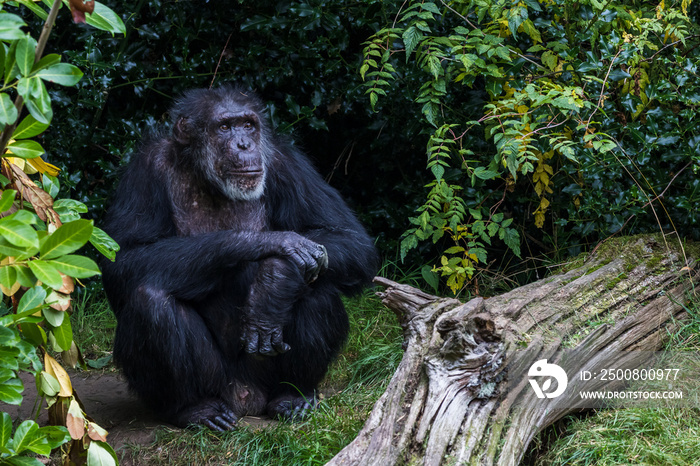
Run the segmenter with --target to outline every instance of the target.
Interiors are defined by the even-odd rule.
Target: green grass
[[[105,297],[97,298],[84,294],[74,298],[71,320],[74,338],[81,350],[83,357],[86,361],[100,361],[104,365],[111,360],[113,342],[116,325],[116,320]]]
[[[663,466],[700,464],[700,413],[697,409],[665,408],[631,408],[627,409],[601,411],[588,418],[573,420],[568,427],[568,433],[549,447],[549,451],[536,462],[537,466],[552,465],[569,465],[573,466],[596,465],[654,465]]]
[[[700,378],[695,377],[674,385],[673,390],[682,390],[686,398],[695,397],[695,401],[657,403],[653,406],[603,410],[584,418],[570,417],[565,433],[552,443],[544,446],[547,451],[534,462],[538,466],[638,465],[671,466],[700,465],[700,409],[697,399],[700,388]],[[674,352],[685,351],[697,355],[700,351],[700,299],[693,298],[687,309],[690,318],[679,332],[671,337],[666,349]],[[699,367],[692,367],[693,374],[698,372]]]

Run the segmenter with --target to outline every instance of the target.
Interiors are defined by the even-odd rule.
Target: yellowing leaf
[[[541,59],[542,63],[553,71],[557,68],[558,60],[557,55],[550,51],[546,51],[542,54]]]
[[[71,299],[69,295],[53,291],[46,297],[46,303],[53,309],[59,311],[67,311],[70,307],[71,303]]]
[[[37,172],[35,168],[29,165],[26,160],[18,157],[13,157],[9,156],[5,158],[11,163],[17,166],[21,169],[28,174],[33,174]],[[12,152],[8,150],[8,155]]]
[[[57,167],[44,161],[39,157],[27,160],[28,165],[32,166],[34,170],[33,172],[28,172],[26,169],[25,172],[30,173],[34,173],[38,172],[45,173],[51,176],[57,176],[60,171],[61,170]]]
[[[107,439],[108,432],[100,426],[93,422],[88,422],[88,436],[93,440],[107,442],[106,437]]]
[[[68,374],[58,362],[47,353],[44,355],[44,362],[45,370],[55,378],[57,379],[61,386],[61,390],[59,391],[58,396],[65,397],[71,397],[73,393],[72,385]]]
[[[10,288],[9,289],[2,285],[0,285],[0,289],[4,295],[8,296],[12,296],[19,290],[20,286],[19,282],[15,282],[15,284]]]
[[[537,228],[543,228],[545,217],[544,213],[539,212],[535,212],[535,224]]]
[[[9,296],[13,296],[19,289],[21,285],[19,281],[15,281],[10,288],[5,287],[5,286],[0,284],[0,289],[4,295]],[[0,265],[5,266],[9,266],[15,262],[15,257],[6,257],[0,261]]]
[[[541,197],[544,189],[543,185],[540,183],[536,183],[535,186],[535,190],[538,197]]]

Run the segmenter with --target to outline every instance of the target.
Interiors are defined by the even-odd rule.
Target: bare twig
[[[622,52],[622,48],[620,48],[617,53],[612,59],[602,84],[598,102],[594,110],[590,115],[586,123],[586,133],[591,121],[594,115],[601,107],[604,97],[605,89],[608,78],[614,64],[617,58],[620,54]]]
[[[226,52],[232,33],[230,33],[225,44],[223,49],[222,50],[213,75],[209,88],[210,89],[212,88],[218,72],[219,67],[225,52]]]

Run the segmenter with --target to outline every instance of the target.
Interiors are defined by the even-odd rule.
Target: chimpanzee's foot
[[[269,416],[275,418],[283,418],[297,420],[307,416],[317,407],[318,401],[314,392],[310,395],[305,397],[297,394],[293,395],[288,394],[276,398],[268,403],[267,410]]]
[[[202,425],[216,431],[220,431],[233,430],[237,423],[238,417],[228,405],[220,400],[207,400],[197,404],[186,408],[182,410],[176,415],[175,424],[182,427],[194,425]]]

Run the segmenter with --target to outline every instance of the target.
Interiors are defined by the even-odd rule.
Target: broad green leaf
[[[22,297],[18,305],[17,309],[17,313],[22,313],[36,308],[42,305],[46,297],[47,293],[41,286],[35,286],[27,291]]]
[[[36,252],[38,252],[38,244],[36,248],[30,247],[18,247],[12,244],[4,238],[0,236],[0,256],[10,257],[21,258],[31,257]]]
[[[19,351],[16,347],[4,346],[0,346],[0,367],[16,371],[19,370],[19,360],[18,362]]]
[[[41,87],[42,83],[40,78],[35,76],[28,77],[22,77],[18,80],[17,85],[17,92],[26,100],[33,100],[41,96]]]
[[[11,289],[17,280],[17,275],[16,271],[12,265],[8,265],[0,267],[0,284],[6,288]]]
[[[36,4],[36,2],[31,0],[16,0],[20,3],[29,9],[40,19],[45,22],[48,17],[48,13]]]
[[[50,263],[61,272],[71,277],[78,278],[86,278],[100,274],[99,266],[91,259],[83,256],[75,255],[66,255],[53,260]]]
[[[5,63],[6,55],[8,48],[6,44],[0,43],[0,76],[3,76]]]
[[[58,394],[60,390],[60,384],[57,379],[46,371],[42,371],[40,375],[41,386],[41,390],[45,396],[52,397]]]
[[[70,349],[73,339],[72,328],[70,323],[70,319],[64,319],[64,320],[61,326],[54,328],[51,332],[55,340],[55,342],[63,351],[67,351]]]
[[[0,10],[0,40],[5,40],[10,41],[19,40],[25,37],[25,33],[20,29],[27,24],[18,16]]]
[[[30,138],[36,136],[40,134],[47,129],[49,125],[45,123],[41,123],[36,120],[32,115],[27,115],[17,127],[13,133],[12,138],[17,140]]]
[[[35,372],[39,371],[43,366],[41,361],[37,353],[36,346],[29,342],[23,339],[21,339],[16,346],[19,352],[18,361],[23,367],[27,367],[31,366],[31,370]],[[19,322],[23,327],[28,324],[28,320],[20,320]]]
[[[40,247],[41,259],[51,259],[72,253],[84,245],[90,239],[93,232],[93,228],[92,221],[81,219],[64,224],[53,233],[47,236],[41,241]]]
[[[20,284],[22,286],[29,288],[36,286],[37,279],[36,278],[28,267],[29,266],[16,264],[12,266],[14,266],[16,270],[17,274],[17,280]]]
[[[17,65],[22,75],[27,76],[31,73],[35,60],[36,41],[30,36],[26,36],[18,41],[15,56]]]
[[[9,219],[14,220],[27,225],[36,225],[38,217],[33,213],[27,210],[22,209],[5,218]]]
[[[59,63],[60,63],[61,57],[59,54],[48,54],[43,57],[36,63],[35,63],[33,67],[32,72],[36,72],[43,69],[48,68]]]
[[[60,327],[64,321],[65,313],[61,311],[57,311],[51,308],[44,308],[42,312],[46,320],[51,326],[56,327]]]
[[[53,114],[51,110],[47,111],[42,110],[36,103],[30,100],[26,100],[25,104],[31,115],[38,121],[42,123],[49,124],[52,118]]]
[[[41,345],[45,345],[47,341],[47,337],[46,333],[44,329],[38,325],[34,323],[22,323],[22,333],[26,339],[32,343],[37,346]]]
[[[49,175],[46,173],[42,173],[42,187],[53,199],[57,196],[60,190],[60,185],[58,181],[57,177]]]
[[[25,105],[30,112],[39,122],[46,123],[50,123],[53,115],[51,108],[51,100],[47,90],[42,80],[38,78],[31,78],[35,79],[36,89],[32,88],[32,98],[25,101]]]
[[[402,35],[403,42],[404,42],[407,63],[410,58],[411,54],[420,41],[423,37],[423,34],[413,26],[408,27]]]
[[[83,75],[82,71],[80,69],[73,65],[65,63],[58,63],[40,71],[35,75],[46,81],[66,86],[73,86],[79,82]]]
[[[59,210],[64,211],[71,210],[80,213],[85,213],[88,211],[87,206],[83,203],[79,201],[72,199],[60,199],[55,201],[54,205],[54,209],[58,212]],[[94,228],[97,229],[97,227]]]
[[[110,32],[113,34],[118,33],[124,34],[127,32],[124,24],[120,17],[113,11],[109,8],[101,3],[95,1],[95,8],[93,14],[86,14],[86,23],[96,28]]]
[[[16,428],[13,438],[13,446],[16,453],[20,453],[26,450],[26,446],[35,439],[37,432],[39,428],[37,423],[31,420],[25,420]]]
[[[5,239],[14,245],[25,248],[33,248],[39,246],[37,231],[29,225],[20,222],[11,218],[0,219],[0,235]]]
[[[113,262],[120,248],[118,244],[105,232],[98,227],[94,227],[90,241],[91,244],[102,254]]]
[[[88,450],[88,464],[91,466],[116,466],[118,463],[116,454],[111,447],[107,443],[98,441],[91,441]]]
[[[5,446],[11,437],[12,433],[12,419],[10,415],[5,412],[1,413],[2,418],[0,421],[0,446]]]
[[[38,428],[34,435],[34,438],[27,442],[25,449],[39,455],[47,456],[50,455],[52,448],[49,444],[47,440],[44,436],[40,429]]]
[[[11,42],[11,44],[5,55],[4,74],[4,81],[6,85],[9,85],[12,80],[18,75],[19,71],[15,61],[15,53],[17,45],[17,41]]]
[[[18,116],[17,110],[9,95],[5,93],[0,93],[0,125],[13,124],[16,120]]]
[[[5,212],[11,208],[16,196],[16,190],[8,189],[2,192],[2,197],[0,197],[0,212]]]
[[[429,265],[424,265],[421,269],[421,274],[424,280],[435,290],[437,290],[439,285],[439,277],[436,272],[432,272],[432,267]]]
[[[0,401],[4,402],[8,404],[17,405],[21,404],[23,398],[22,393],[24,389],[22,382],[19,378],[13,378],[0,383]]]
[[[8,145],[8,149],[11,151],[14,156],[26,159],[30,159],[38,157],[44,154],[46,152],[41,145],[37,142],[33,140],[18,140]]]
[[[71,439],[70,435],[65,427],[61,426],[44,426],[39,429],[41,434],[46,440],[51,448],[52,450],[70,441]]]
[[[37,259],[29,262],[28,265],[39,281],[54,289],[58,289],[62,287],[63,281],[59,271],[49,262]]]

